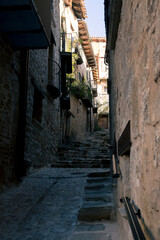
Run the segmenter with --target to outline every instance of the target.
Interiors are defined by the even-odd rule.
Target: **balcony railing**
[[[64,33],[64,31],[61,35],[61,42],[60,46],[61,56],[61,63],[62,71],[66,73],[72,73],[72,56],[73,40],[74,40],[71,33]]]
[[[75,48],[77,47],[78,42],[78,38],[77,33],[73,32],[69,33],[63,32],[61,34],[60,50],[62,52],[75,52]]]
[[[51,4],[50,0],[0,0],[0,32],[7,33],[13,46],[19,48],[25,48],[32,49],[45,48],[49,46],[50,41],[50,37],[51,27],[50,28],[51,20]]]

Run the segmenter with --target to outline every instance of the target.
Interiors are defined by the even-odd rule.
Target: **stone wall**
[[[87,116],[87,107],[84,105],[82,100],[77,98],[73,95],[71,95],[71,106],[70,110],[71,114],[68,118],[67,123],[67,133],[66,137],[71,141],[83,141],[85,137],[89,123],[89,112],[88,115],[88,119]]]
[[[30,50],[29,67],[29,78],[27,100],[27,118],[26,135],[26,139],[25,160],[30,162],[33,168],[45,166],[53,162],[56,158],[56,154],[57,148],[61,140],[60,113],[60,101],[59,97],[55,99],[47,90],[47,85],[50,84],[60,89],[60,51],[59,53],[60,45],[60,37],[59,8],[59,0],[55,0],[53,3],[53,15],[55,23],[53,24],[52,29],[54,36],[55,44],[53,41],[49,49],[39,50]],[[34,116],[34,92],[36,87],[35,82],[37,84],[42,96],[41,116],[41,120]]]
[[[27,114],[26,137],[26,143],[25,160],[29,161],[33,167],[41,167],[47,165],[55,160],[55,154],[58,145],[60,141],[60,103],[59,98],[53,99],[47,90],[48,78],[48,50],[30,50],[29,79],[28,87],[27,104]],[[33,116],[34,106],[34,92],[38,85],[42,93],[42,106],[41,121]],[[54,82],[54,77],[53,75],[52,84],[58,87],[58,83]],[[36,81],[37,86],[34,85]]]
[[[108,129],[108,125],[109,127],[108,122],[108,115],[106,114],[102,115],[100,115],[98,119],[98,126],[103,129]]]
[[[46,166],[55,160],[55,154],[60,141],[61,130],[60,123],[60,103],[59,98],[55,99],[46,88],[49,83],[60,89],[60,83],[60,70],[60,35],[59,0],[53,0],[53,8],[52,31],[53,34],[51,46],[47,49],[41,50],[26,50],[16,51],[11,45],[6,35],[0,33],[0,118],[0,191],[4,186],[8,186],[17,180],[21,180],[29,166],[33,168]]]
[[[3,184],[4,185],[9,185],[13,181],[14,177],[15,164],[16,152],[16,146],[17,132],[18,126],[17,126],[19,111],[18,107],[19,103],[18,101],[19,95],[19,88],[20,66],[20,56],[21,56],[19,51],[14,51],[10,45],[9,41],[6,36],[1,34],[0,37],[0,191]]]
[[[117,199],[124,196],[128,196],[141,211],[142,216],[140,223],[147,239],[159,239],[160,233],[160,169],[160,113],[159,109],[160,101],[160,14],[160,0],[140,2],[142,1],[129,1],[123,0],[122,5],[121,16],[116,44],[115,51],[110,54],[111,68],[115,72],[109,75],[114,75],[112,79],[112,92],[115,98],[115,103],[114,107],[116,115],[112,124],[115,124],[116,140],[120,137],[128,121],[131,120],[131,140],[132,144],[130,152],[130,156],[125,156],[119,157],[122,175],[122,179],[119,179],[117,188],[118,194]],[[132,239],[132,235],[128,226],[128,222],[119,216],[119,222],[121,225],[121,239],[126,240]],[[117,201],[118,206],[122,207],[118,199]]]

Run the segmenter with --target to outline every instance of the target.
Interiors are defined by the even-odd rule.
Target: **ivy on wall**
[[[77,80],[75,76],[77,75],[77,61],[78,61],[80,57],[79,53],[77,49],[76,48],[74,53],[72,53],[72,73],[70,74],[66,74],[67,86],[68,92],[69,92],[77,97],[77,98],[82,99],[88,99],[91,103],[92,101],[92,92],[90,87],[85,79],[81,80]],[[68,48],[70,51],[71,46],[72,45],[68,44]],[[74,43],[76,46],[77,42],[76,41],[76,44]]]
[[[81,99],[85,99],[85,98],[89,100],[91,103],[92,101],[92,94],[90,86],[84,81],[84,83],[82,80],[82,82],[78,80],[75,80],[75,81],[71,83],[70,89],[71,93],[75,95],[77,98]]]

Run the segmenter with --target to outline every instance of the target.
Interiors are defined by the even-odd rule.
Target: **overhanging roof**
[[[86,22],[82,20],[80,20],[78,21],[79,31],[79,35],[81,42],[82,47],[84,51],[88,64],[91,67],[95,67],[96,65],[96,63],[93,50],[90,40],[90,39],[87,26]]]
[[[78,19],[83,19],[87,18],[87,13],[85,5],[84,0],[72,0],[72,7],[75,14]]]
[[[78,19],[83,19],[87,18],[87,13],[85,5],[84,0],[64,0],[66,6],[71,7],[72,7],[73,10],[75,15]]]
[[[95,42],[106,42],[106,38],[104,37],[91,37],[92,41]]]
[[[51,21],[51,17],[50,0],[40,0],[42,1],[36,0],[0,0],[0,32],[4,32],[8,35],[13,46],[19,48],[44,48],[48,47],[50,43],[51,33],[51,29],[50,25]]]
[[[81,40],[82,43],[81,44],[85,54],[89,67],[93,68],[92,69],[93,76],[94,82],[98,81],[99,77],[98,70],[94,53],[90,39],[86,22],[82,20],[80,20],[78,21],[79,29],[79,36]]]

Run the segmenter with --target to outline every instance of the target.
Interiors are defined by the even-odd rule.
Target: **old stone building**
[[[100,37],[91,37],[93,49],[94,52],[97,64],[98,75],[98,79],[96,83],[97,91],[97,96],[95,99],[96,104],[98,108],[98,126],[102,128],[108,128],[109,126],[109,97],[107,88],[108,68],[108,63],[105,62],[105,54],[106,42],[106,38]]]
[[[85,95],[82,97],[77,97],[77,95],[67,91],[70,87],[71,81],[65,81],[73,77],[84,84],[86,89],[90,89],[90,81],[92,74],[95,79],[95,72],[92,68],[96,65],[93,52],[89,39],[89,35],[85,21],[86,16],[86,9],[83,0],[77,6],[77,0],[69,1],[50,0],[46,1],[29,0],[27,1],[1,1],[0,6],[0,75],[1,76],[0,87],[1,94],[0,99],[0,127],[1,131],[0,150],[0,189],[13,183],[13,182],[22,180],[23,176],[30,172],[36,168],[47,166],[53,163],[56,158],[57,147],[63,142],[67,141],[80,141],[84,138],[87,131],[92,131],[93,127],[93,121],[92,100],[88,100]],[[81,44],[79,40],[79,36],[83,39]]]
[[[74,0],[72,1],[61,1],[61,6],[60,10],[61,14],[61,29],[62,37],[61,46],[61,54],[67,58],[65,59],[71,59],[70,62],[71,68],[69,65],[69,60],[66,61],[65,66],[68,65],[67,69],[62,70],[64,74],[62,74],[62,101],[63,101],[61,114],[62,130],[62,142],[73,141],[83,141],[85,137],[87,131],[93,131],[93,119],[92,102],[91,83],[92,69],[96,64],[91,44],[89,40],[89,35],[85,19],[87,16],[84,1],[78,1]]]
[[[47,1],[35,1],[33,6],[32,1],[9,1],[1,1],[0,6],[0,77],[0,128],[1,132],[0,149],[0,188],[5,185],[9,185],[16,180],[21,180],[26,173],[29,167],[32,168],[45,166],[54,160],[55,151],[60,141],[60,103],[59,99],[60,91],[60,64],[59,41],[60,37],[59,8],[59,0]]]
[[[160,166],[159,162],[160,158],[160,113],[159,109],[160,101],[160,29],[159,25],[160,21],[160,0],[150,1],[132,1],[120,0],[118,1],[105,1],[105,17],[107,37],[106,59],[109,63],[109,76],[108,83],[110,87],[110,106],[111,144],[113,148],[112,154],[116,156],[116,167],[120,169],[121,174],[117,181],[117,207],[119,210],[124,207],[127,208],[126,200],[129,201],[134,209],[140,209],[141,216],[138,220],[144,234],[143,237],[134,239],[148,239],[156,240],[160,238]],[[136,234],[130,226],[128,221],[117,211],[118,220],[120,225],[121,232],[120,239],[127,240],[133,239]],[[122,199],[120,203],[119,199]]]

